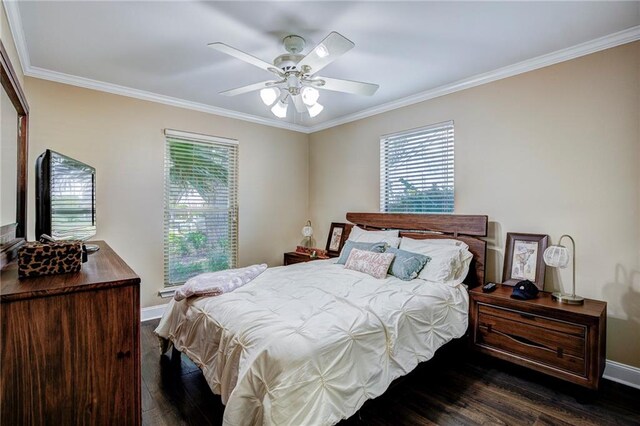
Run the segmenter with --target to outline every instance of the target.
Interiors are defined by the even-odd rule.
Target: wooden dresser
[[[0,324],[1,328],[0,351],[0,386],[1,400],[0,425],[74,424],[106,424],[139,425],[141,421],[140,397],[141,393],[139,332],[140,326],[139,285],[140,279],[118,255],[104,242],[97,242],[101,250],[91,255],[79,273],[54,275],[18,280],[16,264],[11,265],[2,270],[0,285]]]
[[[513,287],[500,285],[493,293],[483,293],[481,287],[470,290],[471,343],[478,351],[596,390],[604,370],[606,339],[606,302],[587,299],[582,306],[562,304],[552,299],[550,293],[541,292],[535,300],[519,300],[510,298]]]

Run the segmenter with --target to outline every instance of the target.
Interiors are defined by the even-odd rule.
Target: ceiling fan
[[[374,94],[379,86],[375,84],[317,76],[317,73],[355,46],[353,42],[336,32],[332,32],[307,54],[302,55],[306,43],[303,37],[295,35],[289,35],[283,39],[283,45],[288,53],[283,54],[274,59],[273,63],[266,62],[249,54],[219,42],[209,44],[210,47],[274,74],[274,79],[252,84],[237,88],[220,92],[221,95],[234,96],[259,90],[262,101],[268,106],[272,106],[271,110],[273,114],[279,118],[285,118],[287,114],[288,103],[293,103],[297,112],[301,113],[308,112],[311,117],[317,116],[324,108],[318,101],[319,95],[318,89],[370,96]]]

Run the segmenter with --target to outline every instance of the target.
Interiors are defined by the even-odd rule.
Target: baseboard
[[[635,388],[640,389],[640,368],[631,366],[607,359],[603,378]],[[141,322],[161,318],[168,304],[162,304],[160,305],[152,306],[141,309]]]
[[[149,321],[150,320],[161,318],[168,304],[160,304],[162,305],[157,305],[144,308],[141,309],[141,322]]]
[[[623,384],[635,388],[640,389],[640,368],[631,366],[614,361],[608,360],[607,359],[603,378]]]

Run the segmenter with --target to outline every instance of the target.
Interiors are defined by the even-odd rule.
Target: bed
[[[363,273],[349,270],[330,259],[271,268],[243,287],[222,296],[194,298],[177,302],[172,300],[156,331],[161,339],[189,357],[201,370],[212,391],[220,395],[225,406],[224,423],[230,425],[331,425],[354,414],[365,401],[381,395],[395,379],[409,373],[421,362],[429,360],[442,345],[465,334],[468,322],[468,296],[466,285],[451,286],[430,283],[417,279],[405,281],[389,276],[385,279],[376,279]],[[348,221],[367,229],[401,229],[401,235],[413,238],[452,238],[466,242],[473,257],[465,284],[472,286],[483,283],[486,243],[477,237],[486,236],[487,216],[347,213]]]

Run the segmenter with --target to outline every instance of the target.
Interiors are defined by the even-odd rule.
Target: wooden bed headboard
[[[486,241],[479,238],[487,236],[488,216],[484,215],[407,214],[397,213],[355,213],[349,212],[346,216],[347,220],[365,229],[400,229],[400,235],[416,239],[439,239],[446,238],[455,239],[465,242],[469,247],[469,251],[474,255],[465,283],[471,288],[485,283],[486,248]],[[345,239],[347,239],[352,227],[347,225]]]

